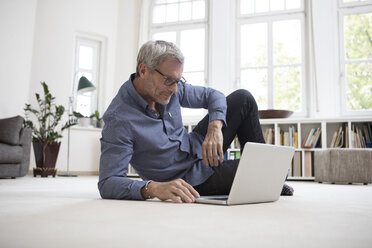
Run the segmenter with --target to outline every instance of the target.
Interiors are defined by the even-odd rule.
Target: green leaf
[[[25,113],[25,117],[24,126],[31,128],[33,133],[33,142],[50,142],[57,141],[57,139],[62,138],[62,131],[66,128],[66,124],[61,128],[59,124],[65,111],[65,107],[63,105],[59,105],[55,104],[55,99],[50,92],[48,86],[45,82],[41,82],[42,87],[44,95],[42,97],[39,93],[35,93],[36,98],[38,105],[37,109],[32,108],[31,105],[26,103],[24,109]],[[70,126],[74,125],[74,122],[68,122],[69,127]],[[32,114],[34,118],[30,119],[30,114]]]

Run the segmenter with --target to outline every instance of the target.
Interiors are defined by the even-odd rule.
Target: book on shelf
[[[312,148],[316,147],[320,139],[321,132],[321,128],[312,128],[304,140],[302,146],[302,148]]]
[[[301,152],[297,151],[294,154],[292,165],[292,176],[296,177],[300,177],[302,176],[301,161]]]
[[[274,144],[274,136],[275,138],[274,134],[275,136],[274,128],[267,128],[263,134],[264,135],[265,143],[268,144]]]
[[[283,142],[282,142],[284,146],[290,146],[290,137],[289,132],[284,132],[283,136],[282,139],[283,137]]]
[[[360,126],[358,126],[352,125],[351,130],[351,139],[350,146],[353,148],[368,148],[372,147],[371,140],[372,137],[371,137],[369,128],[371,127],[371,123],[367,123]]]
[[[289,146],[298,148],[298,132],[296,131],[294,126],[290,126],[287,131],[280,130],[280,128],[278,128],[278,133],[280,133],[279,140],[279,145],[285,146]]]
[[[335,131],[333,134],[331,142],[330,147],[333,148],[337,137],[337,133],[339,132]]]
[[[344,133],[344,146],[345,148],[349,148],[349,136],[348,123],[344,123],[343,125]]]
[[[235,158],[235,152],[234,151],[230,151],[229,156],[229,160],[234,160]]]
[[[304,154],[305,159],[304,174],[305,177],[312,177],[313,175],[313,152],[309,151],[306,151]]]
[[[295,148],[298,148],[298,132],[296,132],[298,131],[294,132],[294,138]]]
[[[366,141],[371,142],[371,135],[368,129],[368,127],[366,124],[362,126],[364,135],[366,140]],[[368,124],[370,124],[369,122]]]
[[[240,149],[240,143],[238,137],[236,136],[233,141],[234,147],[236,149]]]
[[[334,148],[339,148],[343,147],[344,143],[344,127],[342,126],[340,126],[338,131],[335,131],[335,132],[332,139],[331,146],[329,147]]]
[[[312,128],[308,134],[306,136],[302,143],[301,147],[304,148],[306,147],[304,146],[307,146],[309,138],[310,138],[310,135],[311,137],[314,130],[314,128]]]
[[[230,151],[229,154],[229,158],[228,158],[229,160],[240,159],[241,155],[240,151]]]

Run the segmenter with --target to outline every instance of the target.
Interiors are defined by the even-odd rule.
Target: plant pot
[[[36,177],[36,175],[41,175],[41,177],[46,177],[50,175],[54,176],[55,177],[57,170],[55,167],[58,155],[61,142],[33,142],[33,146],[34,150],[35,160],[37,168],[34,168],[33,173],[34,171],[34,177]]]
[[[96,125],[97,128],[102,128],[103,126],[103,120],[97,120]]]
[[[87,117],[82,117],[84,118],[78,118],[78,122],[79,126],[84,127],[88,127],[90,124],[91,119]]]

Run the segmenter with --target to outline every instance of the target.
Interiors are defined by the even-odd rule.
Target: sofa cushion
[[[18,145],[20,142],[20,131],[22,127],[24,118],[20,116],[17,116],[13,117],[4,119],[0,119],[0,142],[5,143],[12,145]]]
[[[4,164],[0,163],[0,178],[17,177],[21,176],[20,175],[20,171],[21,165],[20,163],[16,164]]]
[[[9,164],[16,163],[20,163],[22,160],[23,154],[23,150],[21,146],[14,146],[6,144],[0,143],[0,163],[11,163]]]
[[[349,149],[341,148],[339,149],[334,149],[318,150],[314,152],[314,161],[315,181],[320,182],[345,183],[372,183],[372,150],[368,149]]]

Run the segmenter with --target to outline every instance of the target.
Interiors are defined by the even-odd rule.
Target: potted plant
[[[49,91],[47,84],[44,82],[40,82],[43,88],[44,96],[42,99],[38,93],[35,94],[38,105],[38,108],[32,108],[30,104],[26,104],[24,109],[25,113],[24,127],[31,127],[33,135],[32,139],[36,164],[37,168],[34,168],[34,176],[39,175],[46,178],[49,174],[55,177],[57,170],[55,166],[58,155],[61,142],[59,140],[62,136],[62,131],[67,128],[76,124],[75,122],[69,120],[62,127],[58,127],[65,109],[62,105],[55,105],[55,99]],[[31,113],[36,119],[35,123],[29,118]]]
[[[84,127],[88,127],[90,124],[91,118],[89,116],[85,116],[79,112],[75,112],[74,110],[73,115],[73,116],[77,118],[78,122],[78,125]]]
[[[101,118],[98,110],[97,110],[91,115],[90,116],[90,117],[93,121],[95,118],[95,125],[97,128],[101,128],[103,127],[103,123],[102,116]]]

